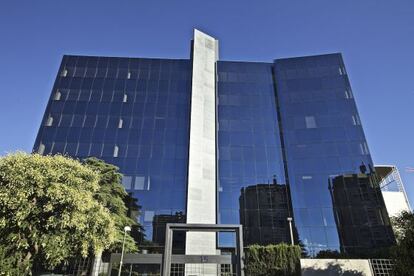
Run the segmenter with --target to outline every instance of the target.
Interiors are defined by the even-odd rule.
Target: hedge
[[[277,276],[281,275],[286,276],[300,275],[300,265],[301,249],[299,245],[280,244],[263,246],[259,245],[254,245],[248,246],[245,250],[244,264],[246,268],[244,268],[246,276]]]

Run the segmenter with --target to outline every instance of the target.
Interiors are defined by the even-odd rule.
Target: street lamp
[[[291,245],[294,245],[293,233],[292,226],[292,217],[287,217],[287,220],[289,224],[290,231]]]
[[[126,235],[127,232],[131,231],[131,227],[129,226],[125,226],[124,229],[124,234],[122,246],[121,257],[119,266],[118,275],[119,276],[121,275],[122,264],[123,262],[124,251]]]

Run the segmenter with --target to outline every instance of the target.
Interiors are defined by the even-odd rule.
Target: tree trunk
[[[94,255],[94,259],[92,264],[92,268],[90,276],[98,276],[100,267],[102,262],[102,251],[99,252]]]
[[[26,255],[24,259],[24,261],[29,261],[32,255],[30,251],[26,254]]]

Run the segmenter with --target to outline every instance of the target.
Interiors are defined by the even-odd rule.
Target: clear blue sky
[[[32,146],[63,54],[151,57],[188,58],[192,29],[196,27],[220,39],[220,57],[225,60],[271,61],[276,58],[338,52],[343,54],[373,159],[376,164],[395,164],[399,167],[411,200],[414,206],[414,173],[406,173],[406,167],[414,167],[414,0],[368,0],[360,1],[306,0],[300,1],[258,0],[186,1],[182,0],[80,1],[41,0],[37,1],[2,0],[0,4],[0,155],[17,150],[31,151]]]

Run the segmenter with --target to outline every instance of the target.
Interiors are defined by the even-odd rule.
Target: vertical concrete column
[[[218,59],[218,41],[211,37],[197,30],[194,30],[192,65],[192,84],[189,154],[187,208],[187,223],[216,224],[216,86],[216,62]],[[215,233],[201,233],[191,232],[187,234],[186,243],[186,254],[208,255],[212,255],[216,254],[216,237]]]

